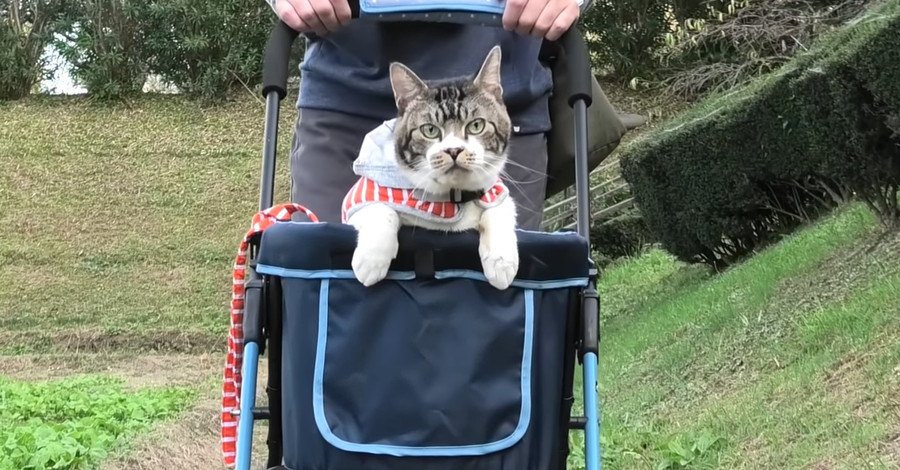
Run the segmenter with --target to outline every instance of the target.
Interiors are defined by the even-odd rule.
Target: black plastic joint
[[[263,310],[263,281],[260,279],[251,279],[245,284],[244,299],[243,334],[245,343],[254,342],[259,345],[263,345],[263,319],[265,318]]]
[[[271,416],[270,411],[268,407],[256,407],[252,409],[254,420],[269,420]]]
[[[585,429],[587,421],[585,417],[581,416],[571,417],[568,424],[568,429],[573,430],[581,430]]]
[[[588,353],[598,354],[599,350],[599,294],[593,286],[590,286],[583,291],[582,298],[582,303],[583,325],[582,331],[583,335],[581,345],[581,353],[582,357]]]

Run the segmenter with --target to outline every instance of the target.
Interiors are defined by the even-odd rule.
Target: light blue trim
[[[600,453],[598,409],[596,383],[597,385],[597,357],[595,353],[588,353],[584,355],[583,364],[583,376],[584,406],[586,422],[585,429],[585,456],[586,470],[601,470]]]
[[[257,371],[259,349],[255,342],[248,342],[244,344],[243,353],[242,375],[243,379],[240,401],[240,413],[238,419],[238,426],[236,452],[236,470],[250,470],[253,426],[254,425],[253,410],[255,406]]]
[[[477,2],[470,2],[462,1],[456,2],[434,1],[419,0],[400,2],[396,1],[382,0],[375,2],[371,0],[364,0],[360,2],[360,8],[363,13],[370,14],[380,14],[414,12],[439,11],[484,13],[491,14],[502,15],[505,7],[505,2],[493,0],[481,0]]]
[[[528,289],[553,289],[571,287],[582,287],[588,285],[588,277],[582,278],[574,278],[544,281],[522,280],[514,280],[511,285],[517,287]],[[470,270],[444,270],[435,272],[435,279],[463,278],[487,282],[485,275],[481,272]]]
[[[306,270],[285,268],[262,264],[258,264],[256,269],[258,273],[288,278],[311,279],[355,279],[352,270]],[[572,278],[542,281],[526,280],[514,280],[511,285],[518,288],[538,290],[588,286],[589,281],[588,277]],[[487,282],[486,278],[482,272],[471,270],[444,270],[435,272],[435,279],[441,279],[462,278]],[[414,271],[389,271],[385,279],[390,280],[414,280],[416,276]]]
[[[503,450],[515,445],[524,435],[529,427],[531,415],[531,368],[533,343],[534,291],[525,289],[525,325],[523,355],[521,369],[521,404],[519,420],[513,432],[505,438],[486,444],[453,446],[424,446],[420,447],[356,443],[345,441],[334,434],[328,424],[324,409],[324,392],[323,388],[328,315],[329,279],[321,280],[319,303],[318,333],[313,385],[313,408],[316,425],[323,438],[331,445],[344,451],[397,456],[469,456],[482,455]]]
[[[541,236],[546,236],[567,237],[578,238],[583,240],[585,239],[574,230],[557,230],[552,232],[540,230],[534,230],[521,228],[517,228],[516,231],[518,233],[522,233],[537,234]]]
[[[285,268],[263,264],[258,264],[256,270],[258,273],[282,277],[308,279],[356,279],[352,270],[306,270]],[[389,271],[385,279],[394,280],[411,280],[415,279],[415,272],[405,272]]]

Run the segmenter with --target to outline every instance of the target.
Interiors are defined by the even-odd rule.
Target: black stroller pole
[[[265,120],[259,202],[259,210],[265,210],[273,205],[278,132],[279,108],[281,102],[287,94],[287,85],[289,57],[292,45],[299,34],[280,20],[271,33],[265,49],[263,69],[263,84],[262,93],[266,100]],[[261,282],[260,276],[252,269],[249,274],[250,283],[261,284],[263,312],[252,325],[245,323],[244,330],[258,332],[251,338],[267,346],[269,358],[280,357],[282,353],[281,337],[282,333],[282,322],[280,304],[278,300],[280,296],[280,284],[276,281]],[[281,407],[281,371],[276,362],[269,360],[267,389],[268,409],[260,410],[259,416],[254,411],[254,418],[268,416],[268,433],[266,441],[268,448],[267,468],[275,468],[280,465],[283,455]]]
[[[263,154],[260,183],[259,210],[264,210],[272,206],[273,202],[276,155],[277,151],[277,128],[279,117],[279,109],[280,99],[277,93],[271,91],[266,97],[265,123],[263,141]]]
[[[273,202],[277,145],[277,129],[279,117],[279,107],[281,100],[287,95],[287,85],[289,57],[292,45],[299,33],[288,26],[280,20],[273,30],[266,45],[264,60],[262,93],[266,100],[266,112],[263,143],[263,153],[260,189],[259,209],[263,210],[272,206]]]
[[[589,241],[590,212],[589,195],[589,176],[587,152],[587,109],[592,103],[592,93],[591,72],[587,47],[583,37],[577,27],[573,26],[560,39],[560,43],[565,53],[566,61],[572,89],[568,98],[568,103],[573,109],[574,114],[575,164],[576,176],[575,180],[577,209],[576,215],[577,225],[577,233]]]
[[[277,21],[268,39],[264,53],[262,91],[266,102],[260,182],[259,211],[271,208],[274,202],[274,192],[280,103],[286,97],[291,48],[300,33],[281,21]],[[262,307],[258,315],[246,315],[243,327],[246,343],[255,343],[261,353],[267,348],[269,357],[280,357],[282,353],[282,321],[280,305],[280,284],[276,281],[263,281],[254,268],[248,271],[248,286],[256,287],[254,293],[262,298],[254,302]],[[280,466],[283,455],[282,431],[281,370],[276,361],[269,360],[267,389],[268,408],[254,409],[251,417],[240,417],[248,419],[268,419],[267,445],[269,450],[266,468],[276,468]],[[351,0],[352,17],[359,17],[359,3]],[[255,267],[256,247],[251,247],[250,266]],[[239,448],[238,465],[246,465],[245,458]],[[244,427],[245,432],[252,434],[252,424]]]
[[[592,103],[592,93],[591,70],[588,51],[584,38],[578,29],[573,26],[563,36],[560,41],[565,56],[571,87],[570,95],[567,100],[574,113],[574,128],[573,133],[575,153],[576,219],[577,233],[586,240],[590,254],[590,217],[589,176],[587,146],[588,138],[587,109]],[[591,470],[600,469],[600,449],[586,444],[599,441],[599,421],[598,406],[595,388],[597,377],[597,358],[599,347],[599,296],[593,283],[597,275],[596,268],[591,268],[592,281],[582,292],[581,306],[582,324],[580,352],[583,368],[583,381],[585,420],[584,418],[586,469]]]

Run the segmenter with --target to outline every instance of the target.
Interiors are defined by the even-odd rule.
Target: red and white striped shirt
[[[450,223],[458,220],[461,215],[461,204],[450,200],[442,201],[427,201],[416,197],[414,189],[394,188],[381,185],[372,179],[365,177],[361,177],[345,196],[342,206],[342,220],[345,224],[354,212],[368,204],[375,203],[387,204],[396,210],[415,216],[437,221]],[[492,187],[486,190],[482,196],[473,202],[484,208],[493,207],[500,204],[509,194],[508,187],[499,179]]]

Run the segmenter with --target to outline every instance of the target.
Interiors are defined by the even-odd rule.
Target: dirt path
[[[123,378],[127,386],[137,388],[152,387],[197,385],[204,380],[210,380],[213,373],[218,373],[220,368],[224,363],[224,356],[220,355],[157,354],[151,355],[91,353],[87,354],[67,354],[41,355],[31,354],[12,356],[2,356],[0,363],[0,374],[22,380],[41,380],[54,379],[84,374],[100,374]]]

